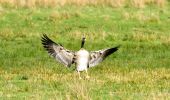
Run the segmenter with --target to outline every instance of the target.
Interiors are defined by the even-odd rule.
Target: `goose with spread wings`
[[[96,51],[92,51],[90,52],[84,49],[85,37],[83,36],[81,44],[81,47],[79,51],[72,51],[65,48],[60,44],[58,43],[53,42],[46,34],[43,34],[41,41],[42,41],[43,47],[47,50],[50,55],[54,57],[57,61],[61,63],[67,67],[69,67],[73,64],[77,65],[76,66],[76,69],[78,73],[80,79],[81,79],[80,72],[85,70],[86,72],[86,78],[90,78],[89,77],[87,70],[87,69],[96,65],[103,61],[104,59],[113,53],[118,50],[119,46],[111,48],[108,48]]]

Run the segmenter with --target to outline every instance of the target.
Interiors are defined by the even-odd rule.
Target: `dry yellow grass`
[[[107,5],[113,7],[120,7],[128,5],[134,7],[140,8],[144,8],[147,4],[154,4],[158,6],[159,7],[164,7],[166,4],[166,0],[0,0],[0,4],[8,4],[14,7],[24,7],[33,8],[38,6],[47,7],[52,7],[68,5],[75,5],[79,6],[90,5]]]
[[[135,41],[159,41],[161,43],[168,43],[169,45],[170,41],[170,36],[166,35],[161,35],[160,37],[160,34],[164,34],[160,32],[156,32],[150,31],[148,30],[147,32],[140,30],[136,29],[138,30],[134,29],[136,30],[135,34],[134,32],[132,36]],[[149,34],[145,34],[145,35],[142,33],[151,33]]]
[[[122,95],[124,99],[125,99],[127,92],[127,88],[131,94],[134,95],[143,95],[147,100],[151,99],[158,100],[164,100],[169,98],[169,93],[165,91],[166,92],[161,92],[157,90],[158,86],[158,82],[164,79],[164,87],[168,87],[169,83],[170,75],[168,74],[170,70],[168,70],[164,68],[157,68],[153,70],[145,69],[135,69],[131,70],[127,73],[121,72],[119,69],[117,73],[108,72],[110,73],[101,73],[101,74],[105,80],[103,80],[98,76],[92,74],[90,79],[88,80],[78,80],[77,77],[77,73],[63,74],[58,74],[47,68],[43,67],[39,67],[37,71],[37,68],[30,69],[27,73],[24,73],[28,78],[26,81],[17,78],[23,76],[23,72],[22,70],[26,70],[17,68],[7,72],[3,69],[1,69],[1,78],[5,79],[7,84],[6,83],[2,89],[3,91],[2,96],[8,97],[9,98],[16,97],[16,94],[12,94],[12,93],[21,92],[27,91],[28,92],[35,90],[33,94],[26,98],[37,99],[43,99],[42,95],[47,95],[47,93],[43,93],[41,90],[45,84],[51,86],[48,88],[53,89],[49,93],[54,96],[50,99],[58,99],[63,96],[61,96],[61,91],[56,91],[53,84],[62,83],[67,83],[63,86],[67,86],[68,90],[67,92],[63,92],[67,100],[71,100],[77,98],[77,99],[86,100],[91,100],[91,96],[90,91],[92,91],[93,87],[97,86],[102,87],[107,84],[107,85],[111,85],[112,83],[122,85],[123,88],[118,89],[116,92],[112,91],[108,91],[109,96],[111,96],[107,98],[112,98],[116,95],[121,97]],[[26,86],[19,86],[14,82],[25,82]],[[138,88],[134,89],[131,85],[135,85],[135,83]],[[150,89],[150,93],[146,93],[145,95],[146,89]]]
[[[140,11],[134,13],[128,12],[122,12],[122,16],[125,20],[134,19],[135,19],[141,22],[141,23],[148,22],[152,22],[159,23],[160,21],[160,16],[158,12],[157,13],[153,13],[147,14],[143,11],[138,10]]]

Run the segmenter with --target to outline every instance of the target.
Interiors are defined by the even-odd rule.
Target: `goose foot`
[[[89,79],[90,77],[91,76],[86,76],[86,79]]]
[[[78,70],[79,80],[81,80],[82,79],[79,71]]]
[[[91,77],[88,75],[87,68],[86,70],[86,79],[89,79]]]
[[[83,78],[79,77],[79,81],[80,80]]]

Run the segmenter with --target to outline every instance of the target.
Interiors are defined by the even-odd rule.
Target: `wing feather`
[[[109,48],[101,50],[95,51],[90,52],[90,56],[89,67],[92,67],[98,64],[104,60],[105,58],[118,50],[119,46],[116,47],[110,48]]]
[[[68,67],[72,66],[71,65],[74,61],[73,62],[74,58],[73,60],[74,54],[74,52],[66,49],[60,44],[53,42],[49,37],[48,39],[47,35],[43,34],[43,36],[41,40],[44,48],[48,51],[48,53],[52,56],[58,61]]]

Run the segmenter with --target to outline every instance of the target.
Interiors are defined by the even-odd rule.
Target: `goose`
[[[49,55],[50,55],[56,59],[59,63],[61,63],[67,67],[71,67],[72,64],[74,64],[76,65],[76,69],[78,73],[79,79],[82,79],[80,73],[80,72],[85,71],[86,73],[86,78],[90,78],[87,71],[88,68],[98,65],[101,62],[107,57],[113,53],[118,50],[119,46],[114,47],[110,48],[108,48],[96,51],[92,51],[90,52],[85,49],[84,48],[85,40],[86,40],[85,36],[83,36],[81,44],[81,47],[79,51],[72,51],[65,48],[60,44],[53,41],[45,34],[43,34],[42,39],[41,39],[43,47],[48,51]]]

